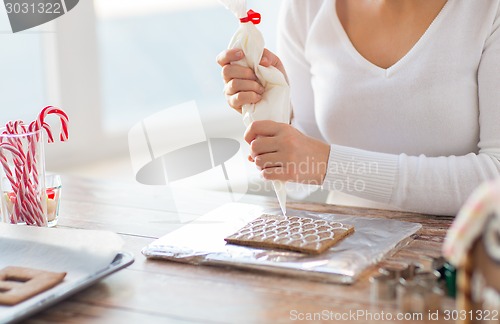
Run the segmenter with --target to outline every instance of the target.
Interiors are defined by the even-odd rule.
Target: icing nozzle
[[[276,180],[272,181],[278,200],[281,210],[284,216],[286,216],[286,191],[285,182],[284,182]]]

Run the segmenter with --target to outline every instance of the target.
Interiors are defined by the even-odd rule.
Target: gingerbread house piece
[[[448,232],[443,247],[443,254],[457,269],[457,309],[465,316],[458,316],[459,322],[464,323],[499,323],[500,301],[500,178],[499,180],[485,183],[476,189],[462,208]]]

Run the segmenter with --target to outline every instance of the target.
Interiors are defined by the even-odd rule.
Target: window
[[[196,100],[208,134],[212,128],[215,133],[222,123],[213,124],[218,120],[231,117],[233,113],[229,110],[222,94],[222,81],[220,75],[220,69],[215,62],[216,55],[226,47],[237,26],[237,20],[217,0],[193,0],[175,1],[153,0],[130,1],[116,0],[95,0],[102,81],[103,105],[103,126],[108,131],[126,130],[145,117],[169,107],[187,101]],[[263,22],[259,27],[264,33],[269,45],[273,47],[275,43],[275,19],[281,1],[248,1],[248,8],[255,6],[255,10],[263,11]]]
[[[49,104],[59,106],[67,112],[70,118],[70,141],[46,146],[47,169],[56,171],[69,165],[82,164],[119,155],[128,156],[127,134],[129,129],[144,118],[169,107],[187,101],[196,100],[208,137],[240,135],[244,132],[241,118],[229,109],[222,93],[222,81],[215,57],[228,43],[237,26],[236,19],[217,0],[190,0],[176,1],[154,0],[96,0],[79,2],[73,10],[51,22],[23,32],[12,34],[5,10],[0,10],[0,38],[2,49],[0,53],[0,123],[12,119],[33,120],[40,109]],[[269,48],[274,49],[276,29],[275,24],[280,1],[249,1],[247,6],[263,13],[263,21],[259,28],[263,31]],[[50,118],[55,133],[59,131],[58,120]]]
[[[44,70],[42,48],[43,32],[50,35],[48,31],[38,28],[25,32],[14,34],[12,33],[6,11],[2,9],[0,13],[0,45],[2,49],[0,53],[0,126],[4,126],[9,120],[16,120],[20,119],[26,122],[32,121],[36,117],[42,103],[46,98],[44,83]]]

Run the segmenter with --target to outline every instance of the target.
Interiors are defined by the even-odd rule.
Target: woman
[[[473,1],[463,0],[307,0],[285,1],[280,23],[279,58],[266,49],[260,65],[276,67],[288,77],[292,93],[293,125],[264,121],[253,123],[246,131],[245,140],[251,144],[251,158],[262,171],[264,178],[321,184],[325,188],[374,202],[385,207],[392,206],[400,209],[433,214],[454,215],[473,189],[483,181],[500,175],[500,0]],[[225,93],[230,106],[240,111],[243,104],[259,102],[263,90],[251,70],[229,63],[241,59],[244,54],[237,50],[226,50],[217,57],[226,83]],[[298,172],[297,164],[308,164],[307,172]]]

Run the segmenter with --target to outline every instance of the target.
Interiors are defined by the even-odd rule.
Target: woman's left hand
[[[253,122],[247,129],[244,138],[246,142],[250,144],[251,153],[248,159],[255,163],[264,178],[270,180],[278,180],[321,185],[325,177],[330,149],[329,145],[320,141],[307,136],[303,134],[293,127],[284,123],[279,123],[272,121],[265,120]]]

